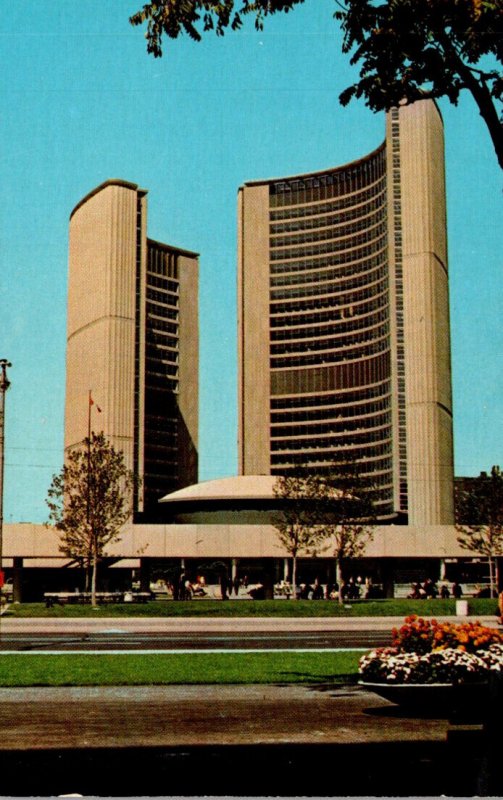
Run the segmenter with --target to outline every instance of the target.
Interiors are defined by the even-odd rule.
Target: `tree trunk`
[[[341,559],[336,558],[336,582],[338,586],[338,590],[337,592],[338,598],[338,602],[342,604],[343,600],[342,593],[342,568]]]
[[[87,557],[85,563],[85,583],[84,590],[87,594],[90,590],[90,581],[91,565],[91,561],[90,557]]]
[[[297,597],[296,587],[297,583],[297,556],[293,554],[292,559],[292,596],[291,594],[292,599],[296,599]]]
[[[489,563],[489,567],[490,589],[490,595],[491,599],[496,596],[494,592],[494,580],[493,563],[493,559],[491,555],[488,558]]]
[[[96,548],[94,548],[93,551],[92,565],[91,584],[91,603],[93,607],[97,607],[96,596],[96,590],[97,568],[97,555]]]

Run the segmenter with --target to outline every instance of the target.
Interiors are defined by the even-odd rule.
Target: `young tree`
[[[490,475],[482,471],[479,477],[472,479],[467,486],[456,493],[456,527],[458,531],[458,541],[462,547],[473,552],[486,556],[489,564],[491,596],[495,596],[495,582],[499,585],[499,579],[497,567],[497,557],[503,555],[503,474],[498,466],[493,466]]]
[[[292,582],[293,590],[292,597],[296,598],[297,564],[298,556],[315,554],[322,546],[325,535],[323,530],[320,526],[317,511],[317,505],[320,494],[320,482],[318,476],[310,472],[308,467],[300,466],[287,475],[277,477],[273,489],[275,497],[279,500],[280,509],[273,515],[272,523],[276,529],[279,540],[292,560]]]
[[[340,22],[344,36],[342,46],[343,53],[351,54],[351,64],[360,64],[360,80],[341,94],[340,101],[344,106],[353,97],[364,97],[367,105],[374,110],[387,110],[401,102],[414,103],[417,99],[446,97],[456,106],[461,90],[470,92],[487,127],[500,165],[503,169],[503,127],[501,117],[501,104],[503,100],[503,77],[500,66],[503,62],[503,8],[501,0],[345,0],[335,0],[339,8],[334,15]],[[241,27],[244,15],[254,15],[256,28],[261,29],[267,16],[280,12],[288,12],[305,0],[158,0],[147,3],[129,19],[133,25],[147,24],[147,50],[157,57],[162,56],[162,34],[174,39],[184,32],[198,42],[203,32],[213,30],[220,36],[229,27],[235,30]]]
[[[91,602],[96,606],[96,578],[99,559],[103,557],[106,546],[120,538],[120,529],[132,514],[133,491],[135,480],[133,473],[126,468],[123,453],[116,450],[103,434],[92,434],[84,439],[82,447],[71,451],[59,475],[54,475],[48,493],[47,504],[50,510],[49,520],[61,534],[60,551],[70,557],[80,560],[91,573]]]
[[[328,475],[319,483],[319,515],[322,522],[324,537],[331,537],[334,543],[333,553],[336,564],[336,576],[339,602],[343,600],[342,594],[343,576],[342,568],[345,560],[362,557],[368,544],[372,541],[376,516],[373,488],[365,477],[360,463],[349,455],[345,458],[342,457],[333,464]]]

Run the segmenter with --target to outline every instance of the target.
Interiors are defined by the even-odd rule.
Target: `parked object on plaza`
[[[261,600],[265,599],[265,589],[263,584],[259,583],[252,588],[248,590],[248,593],[253,600]]]

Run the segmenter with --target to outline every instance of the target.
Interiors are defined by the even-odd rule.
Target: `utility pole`
[[[3,561],[3,486],[4,464],[4,422],[5,400],[5,394],[11,384],[7,377],[7,368],[13,366],[7,359],[0,359],[0,592],[4,582]]]

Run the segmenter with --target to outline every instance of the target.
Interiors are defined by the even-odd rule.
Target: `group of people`
[[[190,600],[194,597],[203,597],[208,595],[205,577],[199,574],[194,581],[187,572],[183,571],[177,578],[167,584],[168,591],[171,592],[174,600]],[[248,588],[248,576],[229,578],[225,575],[221,575],[219,579],[219,583],[222,599],[227,599],[233,595],[238,596],[241,587]]]
[[[343,600],[373,599],[378,598],[383,596],[381,587],[373,585],[370,578],[363,580],[359,575],[357,578],[351,577],[347,580],[343,581],[340,589],[340,593]],[[299,589],[299,599],[311,599],[315,600],[320,599],[334,600],[339,598],[339,585],[337,581],[327,583],[324,588],[317,577],[316,578],[313,584],[307,583],[301,583]]]
[[[194,582],[187,573],[182,572],[175,580],[168,585],[168,589],[170,589],[174,600],[178,600],[182,601],[186,600],[190,600],[195,596],[203,597],[207,595],[205,580],[204,576],[198,576]]]
[[[438,584],[429,577],[423,583],[419,582],[412,583],[411,591],[407,598],[412,599],[430,599],[438,597],[442,599],[448,599],[452,596],[455,600],[462,597],[463,591],[462,586],[455,580],[449,589],[447,582],[442,582],[439,589]]]
[[[223,573],[220,577],[219,582],[222,599],[227,599],[232,597],[232,595],[238,596],[241,586],[246,590],[249,584],[248,576],[246,575],[240,578],[237,574],[232,579]]]

